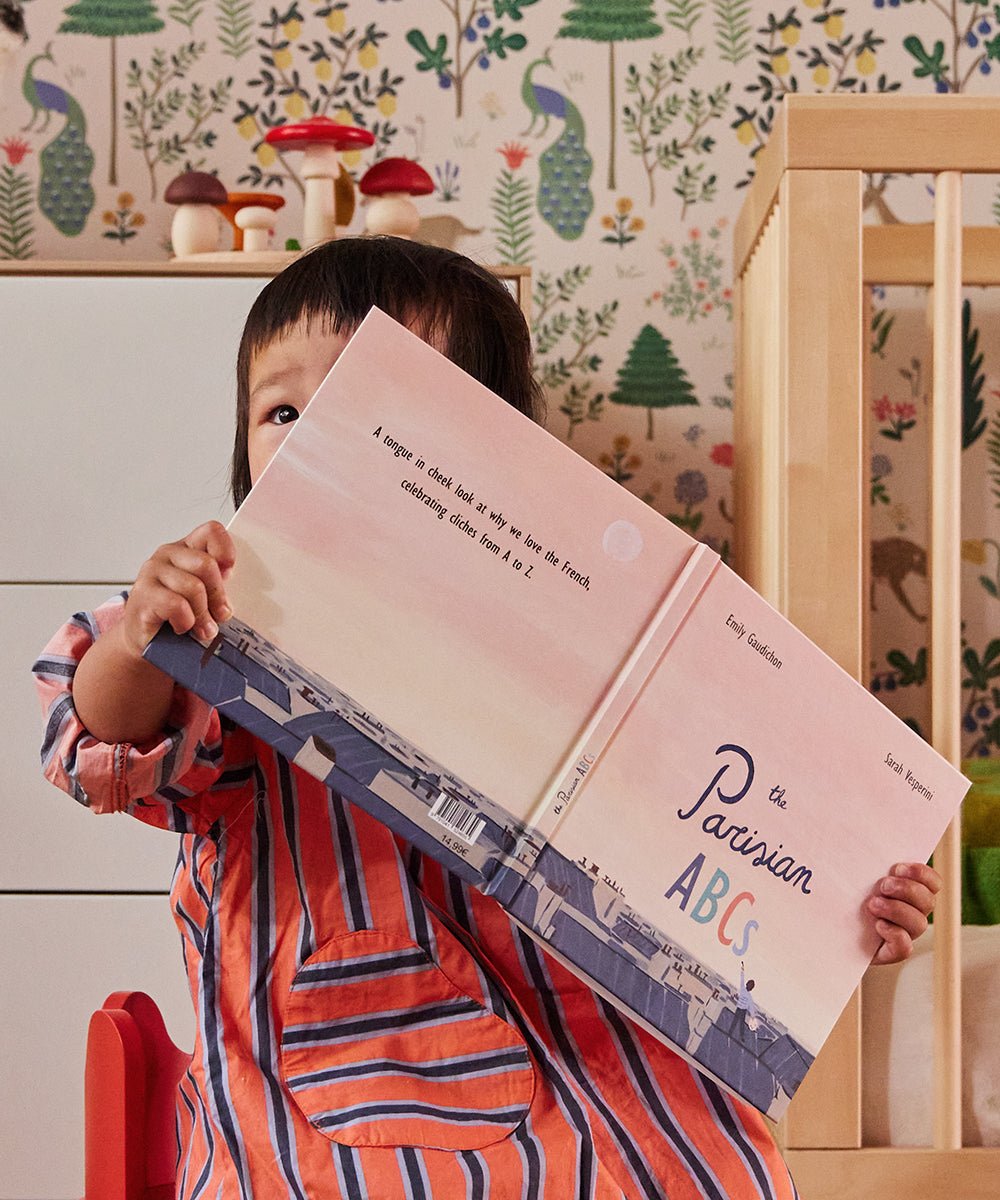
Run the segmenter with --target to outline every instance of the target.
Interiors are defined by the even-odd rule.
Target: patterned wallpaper
[[[302,156],[264,141],[268,129],[318,113],[371,131],[374,146],[342,155],[354,181],[379,157],[418,159],[434,181],[433,193],[419,198],[419,238],[453,246],[484,261],[532,265],[537,365],[548,390],[550,429],[670,519],[727,554],[732,538],[732,341],[731,232],[754,161],[786,92],[991,93],[1000,79],[1000,6],[978,2],[797,0],[776,6],[754,0],[299,0],[276,5],[244,0],[21,0],[27,39],[19,35],[16,4],[2,0],[0,34],[0,257],[120,261],[167,258],[173,209],[163,199],[168,182],[190,168],[215,174],[229,192],[256,191],[282,197],[274,245],[302,237]],[[923,296],[900,289],[877,294],[873,327],[872,591],[876,636],[870,681],[899,712],[922,726],[926,723],[926,494],[921,449],[927,418],[929,350],[922,322]],[[994,637],[1000,605],[1000,389],[987,297],[973,296],[966,335],[965,554],[967,753],[1000,752],[1000,637]],[[928,180],[883,176],[869,178],[865,201],[872,221],[929,220]],[[988,225],[1000,221],[1000,192],[989,179],[969,190],[965,220]],[[358,203],[347,229],[363,231],[367,205]]]

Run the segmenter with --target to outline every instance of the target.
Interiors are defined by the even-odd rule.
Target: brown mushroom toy
[[[227,190],[216,176],[200,171],[188,171],[175,178],[166,189],[163,200],[178,207],[171,224],[171,239],[174,255],[180,257],[215,251],[218,246],[220,227],[219,214],[215,206],[227,200]]]
[[[305,185],[303,220],[303,246],[307,248],[336,237],[336,222],[334,186],[340,170],[339,152],[371,146],[375,139],[370,131],[358,127],[339,124],[326,116],[314,116],[302,122],[278,126],[268,130],[265,140],[281,151],[302,150],[304,154],[301,172]]]
[[[434,189],[433,180],[426,170],[414,161],[400,157],[391,157],[378,161],[365,173],[358,186],[363,195],[375,198],[367,207],[366,228],[369,233],[411,237],[417,230],[420,219],[419,212],[409,197],[430,194]]]

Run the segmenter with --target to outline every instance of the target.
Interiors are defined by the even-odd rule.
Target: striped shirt
[[[46,777],[95,811],[122,811],[181,835],[172,902],[197,1015],[196,1049],[176,1101],[180,1145],[176,1194],[185,1200],[292,1197],[296,1200],[395,1199],[592,1200],[792,1200],[796,1192],[762,1117],[729,1096],[587,988],[516,927],[499,907],[180,687],[163,737],[150,744],[113,746],[97,742],[77,719],[71,694],[75,666],[95,638],[122,618],[121,596],[90,614],[78,614],[55,636],[34,668],[47,723],[42,755]]]

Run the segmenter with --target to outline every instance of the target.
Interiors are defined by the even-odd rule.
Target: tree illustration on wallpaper
[[[931,80],[937,93],[963,93],[977,73],[982,76],[990,75],[994,64],[1000,57],[1000,12],[995,5],[977,0],[967,0],[960,6],[934,6],[949,24],[950,46],[938,38],[929,50],[921,37],[911,34],[903,39],[902,46],[915,61],[913,72],[914,78]],[[960,65],[962,54],[967,60]]]
[[[853,11],[849,14],[838,0],[820,0],[807,6],[815,10],[811,16],[801,18],[792,7],[782,16],[769,11],[765,23],[756,29],[755,49],[759,69],[754,83],[747,85],[748,103],[738,105],[731,124],[739,141],[754,157],[770,137],[779,103],[786,95],[814,90],[822,94],[897,91],[901,85],[879,70],[877,55],[885,40],[870,27],[858,35],[849,29],[844,18],[858,15]],[[882,187],[866,193],[865,208],[872,202],[887,208],[881,196]],[[895,219],[888,210],[882,220]],[[752,167],[745,182],[753,175]]]
[[[647,437],[650,441],[654,438],[653,417],[654,409],[699,403],[690,381],[674,353],[670,342],[652,324],[645,324],[633,342],[625,362],[618,372],[616,389],[608,396],[612,403],[644,407],[648,410]]]
[[[161,163],[181,171],[184,163],[200,169],[204,161],[201,153],[212,148],[216,141],[216,134],[207,123],[211,117],[224,112],[228,105],[232,78],[218,80],[213,87],[192,81],[187,89],[187,75],[205,51],[205,44],[192,41],[169,53],[154,47],[149,65],[144,66],[132,58],[126,72],[126,87],[135,97],[124,102],[124,122],[131,135],[131,145],[142,153],[150,177],[150,199],[156,199],[158,188],[156,169]],[[170,129],[178,120],[185,124],[181,129]]]
[[[110,39],[110,117],[111,121],[108,182],[113,185],[117,184],[117,37],[157,32],[164,28],[164,23],[158,14],[155,4],[147,0],[116,0],[115,4],[103,0],[80,0],[63,10],[65,19],[58,28],[58,33],[78,33]]]
[[[717,174],[705,170],[716,141],[705,129],[710,123],[723,117],[728,107],[731,84],[728,80],[707,92],[692,86],[685,94],[679,89],[704,55],[704,48],[688,47],[669,59],[655,52],[645,73],[632,63],[626,70],[625,93],[633,99],[623,109],[623,129],[629,137],[632,152],[639,157],[648,179],[650,206],[656,203],[655,172],[680,167],[672,190],[683,201],[682,220],[690,204],[713,199],[717,189]],[[692,156],[701,159],[692,166],[686,161]]]
[[[524,50],[528,40],[519,32],[510,33],[493,20],[506,16],[515,22],[522,20],[522,10],[538,0],[494,0],[492,17],[482,0],[440,0],[450,15],[454,38],[450,45],[448,34],[438,33],[432,46],[423,30],[414,28],[406,32],[406,41],[418,55],[417,70],[423,72],[434,71],[442,89],[453,89],[457,118],[463,115],[465,82],[473,66],[486,71],[495,59],[506,60],[508,52]]]
[[[575,0],[571,8],[563,14],[563,24],[556,35],[561,38],[579,38],[608,44],[609,98],[610,125],[607,186],[612,192],[616,186],[616,101],[615,42],[655,38],[663,33],[663,27],[654,20],[652,0],[618,0],[612,5],[606,0]]]

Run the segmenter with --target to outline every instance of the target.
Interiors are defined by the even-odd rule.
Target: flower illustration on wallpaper
[[[689,469],[677,475],[674,487],[674,501],[684,507],[684,513],[667,513],[667,517],[676,525],[694,535],[701,525],[704,513],[695,510],[708,499],[709,492],[707,479],[701,470]]]
[[[969,692],[962,720],[963,735],[972,741],[966,751],[966,757],[983,757],[989,755],[992,749],[1000,748],[1000,679],[1000,638],[992,638],[981,654],[964,639],[962,644],[963,688]]]
[[[726,468],[732,469],[734,464],[734,448],[732,443],[720,443],[714,445],[709,457],[712,462],[717,465]]]
[[[614,403],[647,408],[647,439],[654,439],[653,413],[654,409],[699,404],[690,381],[679,362],[668,339],[650,324],[646,324],[640,331],[631,345],[625,362],[618,371],[616,389],[610,393],[609,399]]]
[[[522,80],[521,96],[532,117],[524,136],[531,134],[538,121],[541,129],[535,136],[544,137],[552,117],[563,122],[558,138],[539,156],[538,212],[563,240],[574,240],[579,237],[594,206],[594,200],[589,184],[593,169],[593,160],[586,146],[586,132],[581,112],[567,96],[553,88],[535,82],[534,75],[539,67],[553,67],[548,54],[528,64]]]
[[[528,180],[517,173],[530,153],[528,147],[522,143],[509,141],[497,149],[507,164],[502,170],[493,191],[490,202],[496,222],[491,231],[497,235],[497,252],[501,262],[513,264],[527,264],[533,259],[531,217],[532,207],[531,190]]]
[[[671,316],[685,318],[690,323],[709,316],[718,309],[731,319],[733,311],[733,294],[723,260],[718,248],[727,223],[725,218],[721,218],[704,233],[700,227],[692,227],[685,242],[678,247],[672,242],[664,241],[660,247],[670,274],[667,283],[647,297],[645,304],[662,306]]]
[[[604,472],[618,483],[624,484],[633,478],[635,471],[643,465],[641,456],[630,451],[631,439],[628,435],[621,434],[615,437],[612,444],[612,451],[603,453],[598,457],[598,464]]]
[[[915,427],[917,412],[916,405],[909,401],[892,401],[887,394],[874,401],[872,406],[879,433],[883,436],[892,440],[901,441],[905,433]]]
[[[893,467],[891,459],[886,454],[873,454],[871,460],[871,504],[881,503],[886,505],[890,505],[890,497],[884,483],[885,479],[892,474]]]
[[[13,169],[21,164],[31,148],[27,140],[21,137],[7,137],[0,145],[7,161],[0,166],[0,259],[24,260],[33,256],[33,244],[34,228],[31,217],[33,211],[32,182],[27,172]]]
[[[103,232],[102,236],[106,239],[116,240],[120,243],[124,243],[137,235],[139,229],[145,226],[146,219],[143,213],[131,211],[135,201],[131,193],[121,192],[117,199],[118,209],[105,211],[102,216],[103,225],[111,227]]]
[[[448,202],[458,200],[461,187],[459,182],[460,166],[447,159],[443,166],[435,164],[434,171],[437,180],[436,187],[437,195],[441,201]]]
[[[611,231],[602,238],[602,242],[616,245],[621,248],[637,239],[636,235],[646,229],[643,218],[631,215],[634,205],[629,197],[620,197],[616,202],[614,213],[602,217],[601,222],[602,228]]]
[[[80,0],[64,9],[64,19],[58,28],[58,33],[75,33],[110,39],[111,68],[110,73],[111,117],[108,184],[117,184],[117,81],[114,64],[117,60],[117,41],[119,37],[158,32],[164,29],[164,22],[159,16],[155,5],[148,0],[120,0],[111,6],[104,0]]]
[[[4,153],[8,163],[12,166],[20,165],[27,154],[31,152],[31,147],[28,141],[21,137],[9,137],[0,143],[0,148]]]

